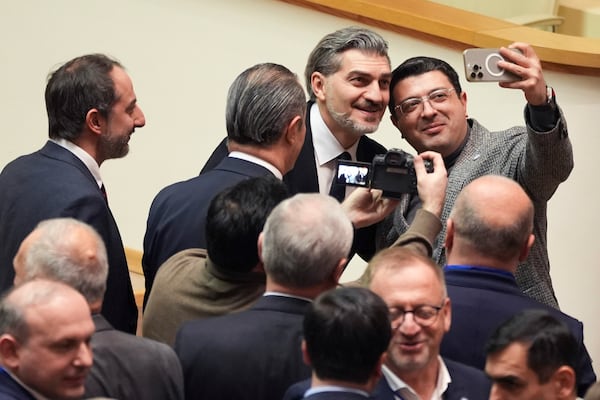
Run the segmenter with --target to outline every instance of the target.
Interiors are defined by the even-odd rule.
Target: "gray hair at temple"
[[[388,48],[388,44],[379,34],[367,29],[353,26],[338,30],[323,37],[313,50],[309,56],[305,70],[306,87],[311,100],[315,100],[315,95],[312,89],[311,81],[311,77],[314,72],[319,72],[325,76],[328,76],[338,71],[341,65],[341,54],[348,50],[356,49],[364,52],[386,57],[389,64]]]
[[[272,144],[280,138],[286,127],[294,117],[299,116],[304,120],[306,109],[306,96],[295,74],[282,65],[270,63],[262,63],[247,69],[238,76],[229,89],[226,108],[226,123],[228,139],[241,144],[249,144],[264,147]]]
[[[312,193],[310,194],[298,194],[284,201],[274,208],[267,220],[263,232],[262,258],[267,275],[279,284],[295,288],[306,288],[323,283],[333,274],[341,259],[348,257],[353,239],[353,231],[352,224],[339,203],[334,198],[322,194]]]
[[[106,250],[103,240],[93,228],[85,223],[71,218],[57,218],[43,221],[38,224],[30,236],[28,245],[21,248],[15,259],[15,270],[21,269],[23,281],[39,278],[59,281],[70,286],[81,293],[89,304],[97,302],[102,300],[106,289],[106,282],[108,274],[108,263]],[[22,263],[18,268],[17,263]]]

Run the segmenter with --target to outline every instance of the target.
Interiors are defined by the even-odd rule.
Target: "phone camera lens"
[[[483,79],[483,73],[480,71],[477,75],[477,77],[481,79],[482,77]]]
[[[474,71],[478,71],[480,69],[479,65],[475,64],[474,66],[473,64],[473,69]]]

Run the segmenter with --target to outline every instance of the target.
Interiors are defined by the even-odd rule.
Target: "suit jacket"
[[[444,358],[444,362],[451,378],[451,381],[443,395],[443,400],[475,400],[488,399],[491,385],[489,380],[482,371],[466,365]],[[394,393],[390,387],[385,377],[382,376],[375,388],[370,398],[376,400],[395,400]],[[310,386],[310,379],[306,379],[291,386],[285,394],[283,400],[297,400],[302,399],[304,394]]]
[[[92,316],[96,327],[91,343],[94,357],[94,361],[85,383],[85,397],[108,397],[117,399],[140,400],[183,400],[183,378],[180,363],[172,348],[164,344],[115,330],[101,315],[97,314]]]
[[[109,271],[102,313],[117,329],[132,333],[136,332],[137,318],[137,311],[121,237],[113,216],[102,193],[90,171],[77,157],[63,147],[49,141],[42,149],[32,154],[20,157],[8,164],[0,175],[0,244],[0,292],[12,286],[14,277],[12,262],[21,242],[35,227],[42,220],[59,217],[71,217],[89,224],[97,231],[104,241],[107,250],[109,265]]]
[[[546,232],[547,220],[546,215],[547,203],[561,182],[567,179],[573,166],[573,155],[564,118],[561,112],[558,122],[553,129],[545,133],[534,132],[530,127],[514,127],[504,131],[490,132],[475,120],[469,119],[470,131],[466,144],[454,164],[449,170],[446,198],[441,217],[443,229],[435,244],[434,259],[440,266],[445,264],[444,246],[446,222],[455,201],[462,188],[478,177],[489,174],[503,175],[517,181],[524,189],[532,200],[535,208],[534,225],[535,242],[526,261],[518,267],[516,277],[520,288],[526,295],[551,306],[558,307],[550,276]],[[378,241],[378,247],[389,247],[408,227],[407,215],[410,213],[411,199],[405,196],[396,210],[380,226]],[[526,108],[526,120],[529,112]]]
[[[273,175],[268,169],[248,161],[235,158],[225,157],[220,162],[213,170],[189,180],[173,184],[161,190],[154,199],[149,212],[146,231],[144,239],[144,251],[142,262],[146,282],[145,303],[149,295],[157,270],[168,258],[180,251],[191,248],[206,248],[205,227],[207,211],[212,198],[222,191],[248,178]]]
[[[0,366],[0,400],[35,400],[35,397],[30,393],[10,376],[7,371],[3,370]]]
[[[484,347],[488,338],[497,326],[515,314],[526,309],[542,309],[548,311],[570,328],[579,345],[579,363],[576,372],[578,384],[578,393],[582,398],[587,389],[596,379],[588,352],[583,342],[583,326],[581,322],[551,307],[538,302],[522,294],[515,281],[510,277],[490,271],[480,270],[465,270],[449,269],[445,271],[448,294],[452,302],[452,322],[450,331],[445,335],[441,345],[440,353],[445,357],[482,369],[485,365],[485,358]]]
[[[367,397],[359,393],[343,391],[328,391],[326,392],[321,392],[309,395],[304,399],[315,400],[363,400],[371,398]]]
[[[173,345],[177,331],[183,323],[192,320],[218,316],[247,309],[265,294],[265,273],[238,273],[224,272],[212,263],[203,249],[187,249],[176,254],[167,260],[161,267],[157,273],[152,292],[149,297],[143,316],[143,336],[159,341],[169,345]]]
[[[291,195],[298,193],[312,193],[319,192],[319,186],[310,118],[310,109],[314,102],[310,100],[307,104],[306,123],[307,128],[304,143],[297,160],[293,169],[286,174],[283,179],[286,184]],[[353,251],[359,254],[363,259],[368,260],[375,254],[375,242],[376,226],[357,229],[353,247]],[[356,153],[357,161],[366,162],[370,163],[376,154],[383,154],[387,151],[385,147],[364,134],[359,140]],[[228,154],[225,138],[213,152],[201,171],[201,175],[214,168],[220,160]]]
[[[303,363],[301,348],[303,315],[310,302],[299,299],[273,295],[263,297],[249,310],[218,317],[189,322],[183,325],[176,337],[175,350],[180,359],[183,369],[185,386],[185,398],[192,399],[280,400],[286,389],[293,383],[311,376],[310,368]]]

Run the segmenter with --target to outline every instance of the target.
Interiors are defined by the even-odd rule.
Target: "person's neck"
[[[514,259],[506,260],[501,260],[477,253],[455,248],[451,251],[447,253],[447,265],[466,265],[486,267],[492,269],[496,269],[514,274],[515,275],[518,264],[518,260]]]
[[[228,145],[229,152],[237,151],[251,155],[269,163],[279,170],[283,176],[291,169],[291,166],[286,165],[287,155],[281,151],[277,144],[273,144],[265,147],[261,147],[253,145],[241,144],[230,141]]]
[[[436,356],[433,362],[431,362],[423,368],[416,370],[395,371],[392,367],[388,366],[398,377],[417,393],[420,399],[430,399],[435,390],[437,384],[440,365],[438,358]]]
[[[369,393],[373,390],[374,386],[370,380],[366,383],[361,383],[363,384],[348,381],[344,381],[332,379],[321,379],[313,372],[311,380],[311,387],[315,387],[334,386],[359,390]]]
[[[282,285],[274,281],[267,276],[267,281],[265,291],[268,292],[275,292],[311,299],[315,299],[319,295],[324,292],[335,287],[329,284],[314,285],[304,288],[293,288],[288,286]]]

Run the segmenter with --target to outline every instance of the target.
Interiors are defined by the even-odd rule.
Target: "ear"
[[[576,390],[575,387],[576,382],[575,373],[573,369],[569,366],[563,365],[556,370],[551,378],[553,387],[555,388],[555,394],[557,399],[567,399],[571,398]]]
[[[325,95],[326,77],[322,73],[318,72],[313,72],[311,76],[311,87],[314,93],[316,98],[322,102],[326,101],[325,100]]]
[[[523,245],[520,251],[519,256],[519,261],[524,261],[527,257],[531,248],[533,245],[535,240],[535,236],[532,234],[530,234],[526,241]]]
[[[303,339],[301,343],[301,349],[304,363],[309,366],[311,366],[311,360],[309,355],[307,349],[306,341]]]
[[[446,253],[449,254],[453,248],[454,228],[453,220],[449,218],[447,221],[446,235],[445,242]]]
[[[444,332],[448,332],[450,330],[451,324],[451,301],[449,297],[447,297],[445,301],[443,306],[444,320]]]
[[[93,108],[87,112],[85,120],[86,125],[89,130],[94,133],[98,135],[102,134],[102,130],[105,120],[97,109]]]
[[[301,116],[296,116],[288,123],[285,133],[285,139],[288,145],[297,147],[301,146],[304,142],[306,130],[305,127],[304,118]]]
[[[0,338],[0,363],[8,369],[13,370],[17,369],[19,365],[19,355],[18,351],[20,347],[19,342],[12,335],[8,334],[3,334]]]
[[[262,231],[259,235],[257,243],[257,247],[259,259],[262,265],[263,264],[264,266],[264,261],[262,256],[263,244],[263,233]]]
[[[467,96],[466,92],[463,91],[459,96],[459,99],[463,106],[465,110],[465,116],[467,116],[466,110],[467,106]]]
[[[332,275],[332,280],[333,280],[336,287],[344,271],[348,261],[347,258],[342,258],[338,263],[338,264],[335,268]]]

